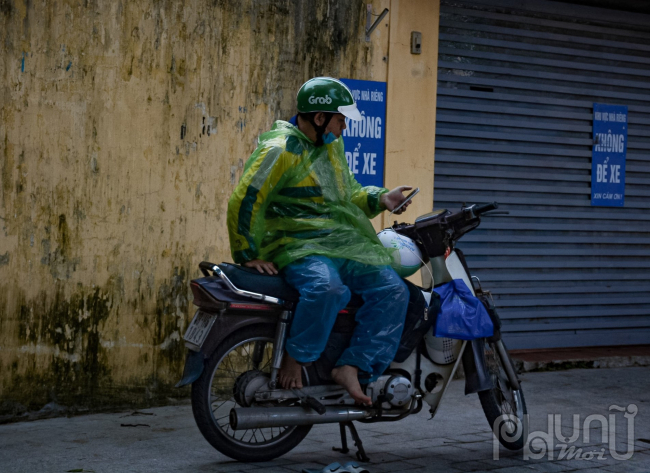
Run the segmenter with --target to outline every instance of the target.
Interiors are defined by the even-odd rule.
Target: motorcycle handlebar
[[[476,205],[473,210],[474,215],[478,216],[477,217],[486,212],[498,209],[498,205],[497,202],[492,202],[494,203],[490,203],[481,205]]]
[[[414,224],[398,224],[395,222],[397,232],[419,241],[425,245],[438,245],[444,240],[451,240],[456,241],[470,231],[479,226],[481,215],[499,208],[497,201],[485,204],[476,204],[463,208],[456,212],[444,211],[421,219]],[[437,250],[437,248],[431,250],[434,254]]]

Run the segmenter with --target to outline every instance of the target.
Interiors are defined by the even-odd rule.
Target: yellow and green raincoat
[[[273,262],[280,268],[307,255],[321,255],[333,258],[344,258],[372,265],[387,265],[391,263],[391,255],[381,244],[369,219],[381,213],[380,197],[387,189],[372,186],[362,187],[355,179],[346,162],[343,141],[341,137],[330,144],[316,148],[311,140],[296,127],[286,121],[276,121],[271,130],[261,135],[257,148],[246,163],[243,176],[229,199],[227,221],[232,255],[235,262],[241,264],[256,258]]]

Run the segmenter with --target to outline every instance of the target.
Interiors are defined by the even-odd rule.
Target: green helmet
[[[328,77],[317,77],[309,80],[302,85],[297,95],[297,108],[300,113],[321,112],[340,113],[352,120],[361,120],[362,118],[352,94],[349,88],[342,82],[336,79]]]

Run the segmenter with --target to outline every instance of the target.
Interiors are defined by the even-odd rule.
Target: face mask
[[[327,145],[335,141],[336,140],[336,136],[331,132],[330,132],[327,134],[322,135],[323,144]]]

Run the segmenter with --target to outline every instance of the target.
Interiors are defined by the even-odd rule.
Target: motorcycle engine
[[[398,373],[394,374],[381,375],[377,380],[368,384],[366,388],[366,393],[372,400],[373,404],[381,398],[384,408],[397,407],[395,408],[405,407],[411,400],[415,392],[415,388],[410,380],[406,377]]]

